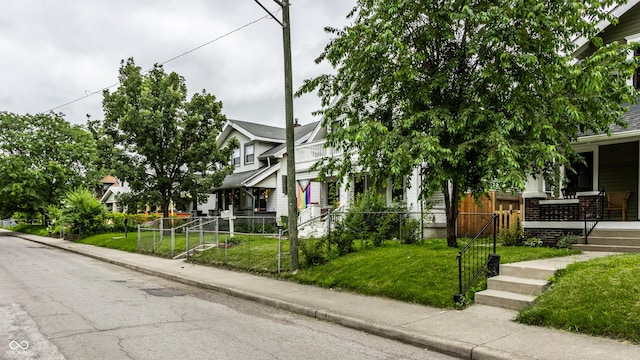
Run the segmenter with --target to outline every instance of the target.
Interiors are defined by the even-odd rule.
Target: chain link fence
[[[252,269],[263,266],[268,271],[276,271],[278,262],[281,256],[279,242],[283,240],[278,236],[279,230],[275,216],[239,216],[232,219],[217,217],[203,217],[179,219],[169,218],[161,218],[138,225],[137,230],[137,244],[138,252],[176,259],[181,258],[193,258],[194,262],[228,265],[240,268]]]

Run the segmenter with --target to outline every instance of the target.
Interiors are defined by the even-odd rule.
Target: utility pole
[[[274,19],[274,20],[280,24],[283,30],[284,66],[285,88],[285,107],[287,164],[287,186],[288,208],[288,227],[290,247],[290,271],[294,271],[299,268],[298,247],[298,234],[297,223],[298,218],[297,197],[296,174],[295,164],[294,131],[293,95],[292,74],[292,69],[291,50],[289,0],[272,0],[282,7],[282,22],[278,21],[258,0],[254,1]]]

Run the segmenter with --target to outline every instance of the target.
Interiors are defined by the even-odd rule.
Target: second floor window
[[[240,165],[240,149],[234,149],[233,153],[233,157],[232,159],[233,165],[238,166]]]
[[[254,163],[254,144],[249,144],[245,145],[245,164],[250,164]]]

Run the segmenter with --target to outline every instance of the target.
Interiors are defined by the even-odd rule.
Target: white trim
[[[640,137],[640,130],[631,130],[618,133],[614,133],[610,135],[604,134],[592,135],[580,137],[573,143],[576,145],[589,144],[593,143],[597,143],[601,145],[604,145],[612,143],[618,143],[622,140],[635,137]],[[632,139],[628,141],[633,141]]]
[[[629,44],[630,43],[636,42],[640,42],[640,33],[639,33],[637,34],[636,34],[625,37],[625,41]]]
[[[549,200],[541,200],[539,201],[539,205],[550,205],[569,204],[577,204],[579,203],[579,199],[551,199]]]
[[[599,191],[595,190],[593,191],[584,191],[578,192],[576,193],[576,197],[580,197],[595,196],[599,195]]]
[[[522,226],[526,229],[584,229],[584,221],[523,221]]]
[[[617,6],[609,12],[609,14],[619,18],[621,16],[636,5],[640,0],[631,0],[623,4]],[[577,46],[574,56],[578,55],[587,49],[589,44],[589,40],[582,36],[573,41]],[[605,28],[611,24],[608,20],[603,20],[596,25],[601,33]]]
[[[522,193],[522,197],[525,198],[542,198],[547,199],[545,198],[549,195],[548,194],[544,192],[532,191],[526,191]]]
[[[313,172],[296,173],[296,179],[301,180],[314,180],[318,178],[319,176],[319,171],[311,171]]]
[[[264,170],[254,175],[243,182],[242,185],[248,187],[253,187],[275,172],[279,170],[282,164],[278,163],[270,167],[268,167]]]

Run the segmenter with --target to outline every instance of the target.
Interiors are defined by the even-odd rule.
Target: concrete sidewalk
[[[467,359],[640,359],[640,346],[606,339],[574,334],[562,331],[523,325],[512,322],[516,312],[478,305],[474,305],[463,311],[446,310],[304,285],[257,276],[249,274],[190,264],[182,261],[143,255],[51,238],[9,232],[0,229],[0,235],[10,235],[73,252],[145,273],[220,292],[377,335]],[[552,259],[554,266],[561,267],[561,260]],[[570,258],[566,262],[573,262],[580,259]]]

